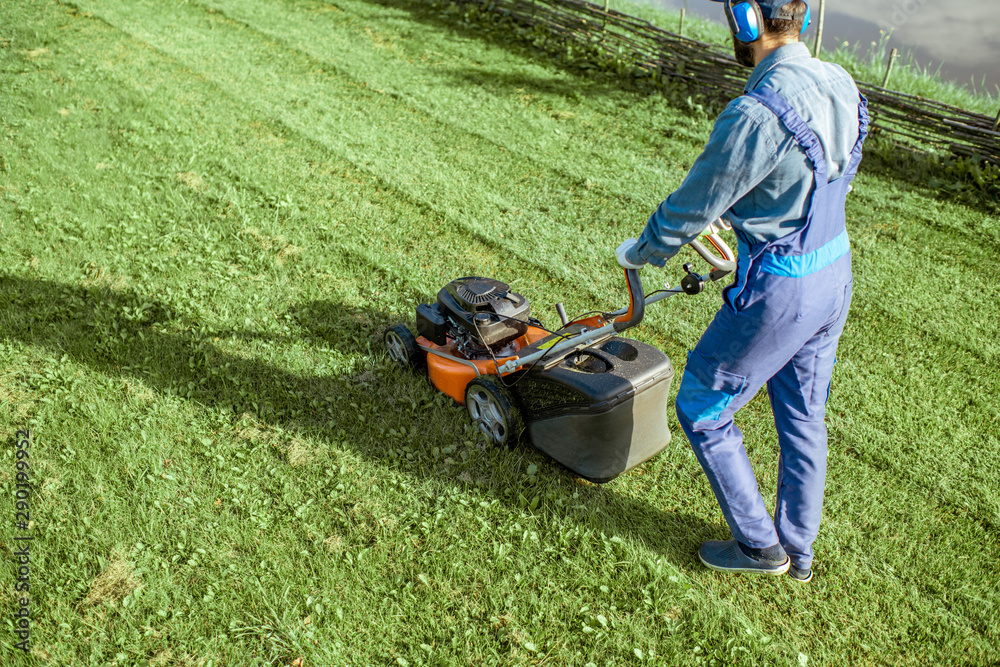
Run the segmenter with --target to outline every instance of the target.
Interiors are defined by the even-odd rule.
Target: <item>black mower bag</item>
[[[673,369],[669,359],[662,351],[648,344],[618,337],[613,338],[575,352],[555,363],[531,368],[518,380],[515,391],[530,443],[537,448],[583,478],[599,483],[607,482],[656,455],[670,443],[670,434],[666,414]]]

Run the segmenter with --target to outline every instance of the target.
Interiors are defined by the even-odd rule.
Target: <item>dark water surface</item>
[[[996,95],[1000,80],[1000,0],[962,0],[958,2],[943,0],[829,0],[826,5],[823,48],[832,50],[844,42],[860,45],[860,53],[866,54],[884,31],[891,34],[888,48],[900,48],[901,52],[913,54],[917,63],[935,70],[941,65],[940,73],[944,78],[968,85],[978,91],[985,89]],[[676,10],[684,8],[690,12],[722,22],[724,18],[721,4],[707,0],[639,0],[658,7]],[[806,32],[805,40],[811,47],[814,37],[815,19],[812,27]],[[817,13],[819,0],[813,0],[809,4]]]

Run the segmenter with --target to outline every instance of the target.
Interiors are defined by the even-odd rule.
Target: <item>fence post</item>
[[[680,11],[680,21],[678,35],[683,36],[685,16],[687,10],[683,8]]]
[[[886,73],[884,79],[882,83],[882,88],[886,88],[888,84],[898,53],[898,49],[894,48],[891,51],[887,68]]]
[[[818,17],[817,28],[814,45],[813,52],[814,57],[818,57],[822,43],[822,39],[825,20],[825,0],[819,0]]]
[[[998,111],[997,117],[996,119],[993,127],[993,131],[996,132],[1000,126],[1000,111]]]

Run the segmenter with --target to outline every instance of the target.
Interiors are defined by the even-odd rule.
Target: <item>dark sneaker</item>
[[[798,582],[805,583],[809,582],[813,577],[813,572],[811,568],[801,569],[794,566],[789,566],[788,573],[792,579]]]
[[[708,541],[702,544],[699,550],[700,560],[709,568],[720,571],[731,572],[758,573],[776,575],[784,574],[790,567],[789,557],[784,556],[782,560],[761,559],[753,558],[745,553],[736,539],[725,541]]]

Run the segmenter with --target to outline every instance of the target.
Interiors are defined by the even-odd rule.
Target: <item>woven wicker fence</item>
[[[505,18],[540,35],[556,38],[583,62],[590,60],[612,64],[622,72],[651,78],[655,82],[680,81],[714,97],[729,99],[742,94],[748,73],[733,58],[731,50],[684,37],[618,11],[580,0],[451,0],[455,5]],[[978,156],[995,165],[1000,165],[1000,132],[994,130],[994,119],[935,101],[859,82],[859,87],[870,103],[873,130],[898,141],[903,146],[922,151],[946,151],[959,156]]]

